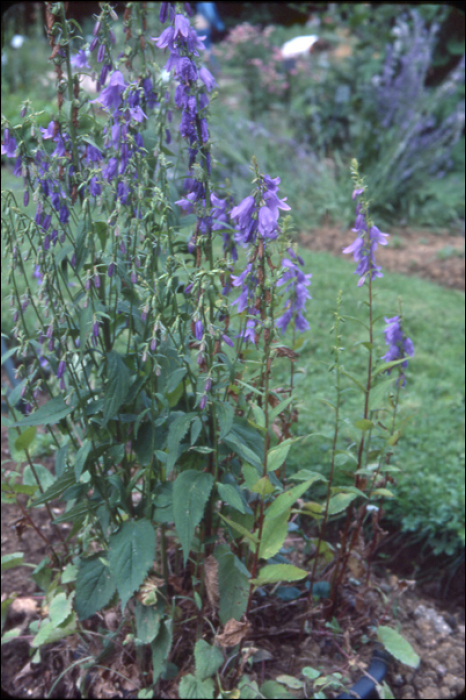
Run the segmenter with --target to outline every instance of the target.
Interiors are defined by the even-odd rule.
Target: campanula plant
[[[382,274],[374,253],[388,239],[371,220],[365,189],[354,162],[357,239],[345,251],[354,255],[360,287],[367,279],[369,320],[367,341],[368,367],[365,383],[347,374],[341,364],[340,299],[336,316],[335,374],[336,382],[335,429],[328,479],[307,466],[286,477],[286,458],[298,438],[291,432],[298,415],[292,392],[297,334],[313,330],[306,317],[311,276],[289,238],[289,221],[279,217],[290,208],[280,191],[280,177],[263,173],[253,158],[251,193],[237,204],[215,182],[208,109],[217,82],[201,62],[202,41],[191,25],[189,4],[161,3],[159,36],[148,36],[146,4],[127,4],[124,15],[125,50],[116,54],[113,24],[119,20],[110,4],[102,2],[90,45],[72,53],[71,40],[75,25],[66,19],[64,3],[47,4],[47,27],[58,84],[58,115],[46,128],[37,128],[35,111],[25,106],[19,124],[3,123],[2,151],[24,183],[24,207],[31,196],[37,207],[34,218],[28,216],[10,191],[3,197],[2,218],[17,349],[19,385],[8,398],[11,415],[6,420],[15,449],[22,452],[33,476],[22,484],[20,473],[10,474],[4,488],[8,500],[27,489],[31,521],[34,507],[46,506],[60,542],[48,541],[51,556],[36,570],[36,580],[46,591],[49,605],[58,597],[66,612],[59,624],[49,615],[36,630],[33,647],[79,632],[81,623],[103,609],[118,604],[132,631],[144,687],[166,681],[169,667],[182,663],[173,650],[184,633],[183,611],[195,645],[196,675],[184,676],[179,697],[214,696],[213,674],[220,689],[240,687],[246,659],[241,650],[251,631],[256,592],[279,582],[303,581],[310,572],[280,555],[293,519],[316,521],[319,531],[306,604],[316,605],[314,582],[333,547],[322,538],[329,517],[347,514],[341,547],[335,551],[324,597],[337,616],[342,586],[355,553],[360,553],[365,515],[373,514],[372,552],[380,533],[381,499],[394,496],[386,486],[395,469],[389,462],[400,433],[397,406],[412,342],[406,336],[401,315],[385,319],[388,351],[383,359],[376,354],[373,285]],[[343,450],[340,441],[342,378],[348,376],[363,394],[361,416],[354,422],[355,442]],[[48,430],[55,449],[54,474],[32,462],[29,451],[39,425]],[[353,485],[337,489],[331,482],[340,455],[351,461]],[[280,357],[291,361],[290,388],[274,387],[272,365]],[[80,75],[90,70],[99,95],[93,100],[80,89]],[[174,199],[172,169],[175,159],[187,169]],[[327,489],[323,502],[303,501],[318,482]],[[49,504],[59,497],[67,509],[54,519]],[[237,649],[220,674],[223,657],[217,647]],[[84,134],[80,128],[80,114],[89,116],[93,128]],[[164,51],[168,86],[155,58]],[[24,417],[14,409],[20,395],[27,404]],[[58,526],[66,520],[74,525],[65,539]],[[173,139],[181,139],[178,157],[169,147]],[[401,373],[397,382],[383,374],[395,368]],[[385,427],[379,417],[388,413],[392,423]],[[369,561],[362,572],[369,586]],[[282,343],[293,332],[292,348]],[[31,133],[38,146],[29,148]]]

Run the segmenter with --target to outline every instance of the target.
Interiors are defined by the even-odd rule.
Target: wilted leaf
[[[249,624],[247,621],[243,622],[232,619],[226,623],[223,633],[216,636],[214,640],[224,648],[236,646],[247,634],[249,630]]]

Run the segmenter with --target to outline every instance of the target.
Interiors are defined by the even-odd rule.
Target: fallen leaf
[[[245,637],[249,630],[250,625],[247,621],[243,622],[232,619],[226,623],[223,633],[216,636],[215,641],[224,648],[236,646]]]

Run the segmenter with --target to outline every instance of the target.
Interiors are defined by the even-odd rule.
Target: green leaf
[[[249,403],[252,409],[254,417],[254,419],[256,423],[259,427],[265,427],[265,415],[263,409],[259,406],[251,401]]]
[[[260,542],[259,557],[265,559],[269,559],[279,552],[285,541],[288,531],[288,519],[290,515],[290,509],[287,509],[277,517],[271,518],[266,516],[263,523],[262,537]]]
[[[200,639],[196,644],[194,650],[196,672],[196,676],[201,680],[208,678],[216,673],[224,661],[221,651],[217,648],[210,645],[204,640]]]
[[[116,414],[118,410],[123,404],[128,394],[130,385],[130,374],[128,368],[119,354],[114,351],[107,352],[107,383],[105,389],[102,428]]]
[[[342,374],[347,377],[356,384],[356,385],[365,395],[366,391],[366,388],[357,380],[350,374],[344,370],[340,370],[341,374]]]
[[[395,658],[405,664],[413,668],[417,668],[420,662],[420,658],[416,653],[411,645],[406,639],[393,629],[387,626],[379,626],[377,631],[379,640],[384,646],[387,651]]]
[[[16,552],[8,554],[1,556],[1,572],[6,571],[12,568],[22,565],[24,561],[24,552]]]
[[[289,582],[303,579],[308,573],[308,572],[292,565],[286,564],[275,564],[264,566],[260,571],[257,579],[250,579],[249,582],[259,586],[269,584],[277,583],[281,581],[285,581]]]
[[[172,620],[164,620],[161,624],[160,629],[155,639],[151,644],[152,656],[153,674],[152,683],[155,684],[167,667],[168,658],[171,648],[173,636],[172,627]]]
[[[65,490],[76,484],[76,482],[73,468],[68,466],[64,470],[61,475],[54,482],[50,487],[48,487],[44,494],[40,495],[37,499],[33,501],[32,505],[36,507],[60,497]]]
[[[269,412],[269,424],[270,426],[277,417],[281,413],[282,413],[295,397],[291,396],[282,401],[274,408]]]
[[[213,475],[193,470],[187,470],[178,475],[173,485],[173,510],[176,529],[183,549],[184,563],[188,560],[191,542],[196,528],[201,519],[214,482]]]
[[[257,468],[261,468],[262,464],[260,459],[253,450],[244,444],[237,441],[237,439],[230,437],[231,432],[229,436],[224,438],[224,441],[232,451],[243,459],[246,463],[250,463]]]
[[[384,363],[374,371],[373,370],[372,377],[376,376],[380,373],[389,370],[407,360],[408,359],[412,360],[414,358],[409,358],[403,357],[405,358],[401,358],[385,363]]]
[[[385,398],[388,390],[392,387],[395,379],[391,377],[378,383],[375,387],[371,388],[370,395],[370,410],[374,410],[377,408],[382,408],[385,404]]]
[[[168,454],[166,467],[167,471],[167,475],[170,474],[175,464],[178,457],[180,444],[188,430],[191,422],[197,415],[195,412],[189,413],[176,412],[176,418],[170,423],[167,442]]]
[[[110,569],[115,581],[121,600],[122,612],[131,595],[142,584],[147,573],[154,560],[155,554],[155,531],[150,521],[142,519],[135,521],[126,521],[118,532],[110,536],[109,551],[109,557]]]
[[[17,437],[15,443],[15,448],[18,450],[27,450],[33,441],[36,435],[37,430],[35,426],[30,426]]]
[[[288,439],[279,444],[278,446],[269,451],[267,458],[267,471],[274,471],[280,468],[286,459],[288,455],[290,448],[294,441],[293,439]]]
[[[254,493],[258,493],[263,497],[270,494],[274,492],[274,487],[271,482],[268,476],[260,478],[251,486],[249,490]]]
[[[75,462],[74,469],[76,481],[78,482],[80,478],[90,452],[92,445],[91,440],[85,439],[83,443],[77,452]]]
[[[1,367],[6,361],[6,360],[13,356],[17,351],[18,350],[18,346],[14,346],[4,353],[1,357]]]
[[[153,606],[143,605],[140,601],[136,601],[135,611],[136,627],[138,640],[145,644],[150,644],[156,637],[159,632],[160,628],[161,619],[160,615]]]
[[[234,410],[232,406],[228,403],[214,401],[214,405],[216,410],[219,428],[219,440],[223,440],[230,431],[232,427],[234,418]]]
[[[291,507],[296,500],[301,497],[314,481],[314,479],[310,479],[303,483],[296,485],[289,490],[279,495],[267,510],[266,514],[268,518],[276,518]]]
[[[43,491],[46,492],[48,488],[52,487],[55,481],[55,479],[47,468],[40,464],[33,464],[36,473]],[[26,465],[23,471],[23,484],[27,486],[37,486],[37,481],[30,465]]]
[[[211,678],[203,680],[191,674],[183,676],[179,685],[179,696],[181,700],[191,700],[189,699],[197,700],[200,698],[207,700],[213,700],[214,696],[214,684]]]
[[[94,554],[90,557],[81,559],[79,563],[79,568],[76,583],[76,594],[74,604],[77,613],[80,620],[84,620],[90,617],[107,605],[112,597],[116,589],[115,582],[109,568],[101,558],[107,554],[102,551]]]
[[[167,394],[174,392],[186,374],[188,370],[184,367],[180,367],[182,368],[175,369],[170,375],[167,382],[166,388],[165,390]]]
[[[250,542],[254,544],[258,544],[259,540],[257,536],[249,531],[245,527],[229,518],[219,513],[220,517],[231,527],[242,535]]]
[[[366,419],[363,419],[359,420],[354,423],[355,427],[365,432],[366,431],[374,427],[374,423],[370,420]]]
[[[358,494],[350,493],[339,493],[329,499],[328,515],[334,515],[341,512],[345,510],[354,499],[357,498]]]
[[[55,397],[38,408],[35,412],[30,415],[23,417],[22,420],[14,422],[12,425],[21,427],[28,426],[37,426],[57,423],[72,412],[76,408],[74,403],[67,405],[62,397]]]
[[[283,686],[277,682],[272,680],[268,680],[263,683],[260,688],[261,697],[262,696],[268,700],[286,700],[294,698]]]
[[[291,481],[292,480],[297,480],[302,481],[307,480],[311,480],[311,483],[318,480],[327,482],[327,479],[323,475],[313,471],[306,469],[302,469],[297,472],[289,477]]]
[[[79,350],[81,357],[82,357],[86,348],[87,342],[93,326],[93,310],[90,304],[81,310],[80,315],[80,319],[79,323],[80,329],[80,345]]]
[[[231,551],[228,545],[223,544],[218,546],[214,551],[214,556],[219,565],[218,572],[218,580],[220,597],[219,604],[219,618],[222,625],[225,625],[231,618],[240,621],[246,610],[249,594],[249,573],[244,565]]]
[[[243,501],[239,488],[230,484],[225,484],[217,483],[217,488],[219,495],[220,499],[243,514],[247,512],[246,506]]]
[[[55,627],[60,626],[69,616],[72,611],[72,600],[67,598],[66,593],[60,592],[52,598],[49,609],[49,616],[51,621]]]
[[[75,615],[73,614],[69,622],[65,625],[57,628],[52,621],[43,620],[37,634],[31,642],[31,647],[40,647],[44,645],[56,642],[70,635],[75,634],[77,627]]]

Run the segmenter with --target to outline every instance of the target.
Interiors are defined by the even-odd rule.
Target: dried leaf
[[[205,576],[205,584],[208,598],[211,606],[214,611],[218,611],[219,599],[218,574],[218,562],[213,555],[209,555],[205,560],[204,564]]]
[[[247,635],[250,626],[247,621],[243,622],[232,619],[226,623],[223,633],[216,636],[215,641],[224,648],[236,646]]]

